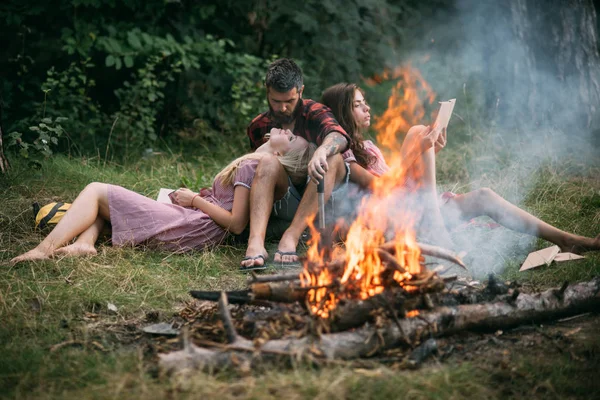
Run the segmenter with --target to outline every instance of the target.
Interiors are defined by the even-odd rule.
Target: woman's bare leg
[[[424,214],[421,222],[422,228],[433,241],[440,245],[447,247],[452,248],[453,244],[444,222],[440,207],[437,191],[435,149],[431,148],[422,153],[421,158],[416,160],[415,165],[409,172],[412,178],[418,185],[418,194],[423,197],[422,202],[425,206]]]
[[[581,253],[587,251],[600,250],[600,235],[594,239],[572,234],[561,230],[539,219],[509,202],[487,187],[451,198],[442,210],[451,212],[450,209],[454,207],[459,210],[461,218],[465,220],[484,215],[489,217],[505,227],[510,229],[542,238],[559,246],[562,251]]]
[[[105,220],[101,217],[97,217],[93,224],[86,230],[78,236],[75,243],[56,249],[53,254],[56,255],[75,256],[96,255],[97,251],[95,247],[95,244],[105,224]]]
[[[110,216],[108,205],[108,185],[100,183],[91,183],[82,191],[57,225],[43,241],[35,248],[11,260],[11,264],[29,260],[37,260],[49,258],[54,252],[58,248],[64,245],[83,232],[93,227],[98,217],[109,220]]]

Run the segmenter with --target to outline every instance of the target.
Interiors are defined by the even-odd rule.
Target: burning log
[[[459,256],[448,250],[437,246],[429,245],[421,243],[417,243],[417,245],[420,249],[422,255],[426,255],[446,260],[460,266],[466,270],[467,268],[466,266],[459,257]],[[380,246],[380,249],[387,251],[391,254],[395,254],[395,249],[396,243],[392,241],[393,242],[388,242]]]
[[[172,372],[193,368],[213,370],[237,365],[248,366],[260,360],[260,357],[248,358],[248,352],[253,350],[256,354],[269,355],[282,354],[330,359],[348,359],[370,356],[384,349],[396,346],[405,341],[416,343],[425,338],[454,334],[463,330],[474,330],[493,331],[499,329],[507,329],[521,324],[561,318],[580,313],[597,310],[600,305],[600,278],[558,289],[551,289],[538,294],[529,294],[521,293],[509,302],[510,295],[505,295],[507,301],[499,301],[491,303],[439,307],[431,311],[421,313],[418,318],[406,318],[391,322],[380,328],[366,325],[356,330],[321,335],[320,337],[309,336],[299,339],[295,338],[271,340],[264,343],[259,347],[254,347],[249,340],[241,338],[236,334],[228,333],[229,338],[235,341],[224,350],[204,349],[191,345],[180,351],[159,355],[160,365],[164,370]],[[221,316],[227,311],[226,307],[221,307]]]
[[[302,288],[292,283],[274,283],[266,282],[264,283],[256,283],[251,285],[252,294],[254,299],[261,300],[266,300],[289,303],[292,303],[296,301],[304,301],[308,289]]]
[[[401,318],[405,316],[403,305],[406,300],[404,295],[405,291],[401,289],[393,293],[390,291],[373,296],[365,300],[346,301],[338,306],[332,313],[332,317],[330,327],[330,332],[340,332],[363,325],[366,322],[373,320],[373,312],[378,309],[386,309],[396,314],[391,317],[396,319],[400,313]],[[398,314],[395,310],[399,310]]]

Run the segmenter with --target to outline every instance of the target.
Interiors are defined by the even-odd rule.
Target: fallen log
[[[530,323],[562,318],[590,311],[596,311],[600,305],[600,277],[590,281],[533,294],[520,293],[514,299],[507,295],[506,300],[489,303],[439,307],[429,312],[423,312],[416,318],[406,318],[389,323],[380,328],[366,325],[356,330],[322,335],[319,337],[309,336],[299,339],[294,338],[273,340],[264,343],[259,347],[255,347],[248,339],[239,339],[234,342],[239,349],[224,350],[204,349],[191,344],[183,350],[166,354],[159,354],[159,364],[165,371],[174,372],[192,368],[212,370],[229,367],[240,359],[242,364],[257,362],[261,357],[248,357],[249,352],[265,356],[284,353],[296,357],[315,357],[329,359],[348,359],[370,356],[384,349],[397,346],[403,342],[417,343],[426,338],[453,334],[465,330],[494,331],[498,329],[506,329],[525,323]]]

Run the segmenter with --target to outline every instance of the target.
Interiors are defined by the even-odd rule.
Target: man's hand
[[[447,133],[446,128],[443,128],[437,139],[435,143],[435,152],[436,154],[442,149],[446,146],[447,140]]]
[[[308,168],[308,173],[314,183],[318,183],[322,179],[323,179],[325,174],[328,170],[327,157],[327,149],[321,146],[314,153],[312,158],[309,163]]]
[[[349,144],[345,136],[336,131],[333,131],[324,138],[322,143],[315,152],[308,166],[308,173],[314,183],[318,183],[324,176],[324,175],[328,170],[327,157],[343,152],[348,148]]]

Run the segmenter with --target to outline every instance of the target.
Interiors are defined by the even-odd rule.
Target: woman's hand
[[[447,140],[447,133],[446,128],[443,128],[441,132],[438,137],[437,141],[435,143],[435,152],[436,154],[442,149],[446,146]]]
[[[410,151],[416,151],[420,154],[431,148],[435,146],[438,140],[440,135],[439,131],[433,129],[429,126],[418,125],[410,128],[406,136],[405,140],[409,145]]]
[[[194,192],[189,189],[185,188],[181,188],[177,190],[176,190],[174,194],[176,200],[178,205],[185,207],[191,207],[192,205],[192,201],[194,197],[194,196],[198,194]]]

